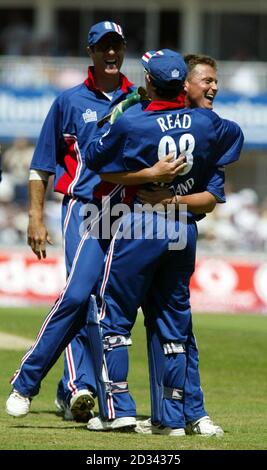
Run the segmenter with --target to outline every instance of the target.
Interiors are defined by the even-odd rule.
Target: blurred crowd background
[[[266,189],[267,153],[267,0],[216,0],[212,2],[204,0],[156,0],[144,2],[137,0],[107,2],[102,0],[86,2],[82,0],[76,0],[75,5],[68,0],[0,0],[0,137],[2,153],[2,181],[0,185],[0,247],[26,246],[28,169],[42,122],[52,101],[61,90],[77,84],[85,79],[89,62],[85,51],[88,30],[91,24],[106,19],[110,19],[123,25],[127,38],[127,56],[123,70],[137,85],[143,84],[143,75],[139,60],[144,50],[169,47],[184,53],[203,53],[211,55],[218,61],[219,93],[214,108],[219,114],[234,118],[245,130],[245,145],[240,162],[231,166],[227,173],[227,204],[218,205],[215,211],[199,223],[200,251],[217,253],[234,252],[264,252],[267,247],[267,193]],[[60,195],[55,195],[49,187],[46,208],[47,222],[56,247],[61,245],[60,209]]]

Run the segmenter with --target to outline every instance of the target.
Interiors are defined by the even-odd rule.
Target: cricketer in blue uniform
[[[51,318],[47,324],[48,329],[52,325],[55,317],[60,318],[68,301],[67,309],[75,312],[80,305],[84,304],[86,299],[96,280],[102,265],[104,254],[108,245],[107,240],[100,244],[96,241],[81,239],[79,228],[82,221],[82,209],[87,202],[92,201],[94,188],[100,183],[103,193],[117,194],[121,188],[101,184],[99,175],[88,169],[84,163],[85,153],[88,143],[94,136],[97,130],[97,121],[111,111],[116,104],[125,99],[134,89],[133,84],[123,75],[118,72],[123,59],[125,38],[121,27],[117,24],[106,20],[91,27],[88,36],[88,44],[92,48],[100,44],[103,50],[92,55],[95,66],[88,69],[88,76],[84,83],[63,92],[54,102],[48,114],[43,126],[31,164],[31,169],[42,173],[55,175],[54,186],[55,191],[64,194],[62,209],[62,228],[63,234],[66,266],[69,277],[68,285],[78,269],[77,282],[72,282],[69,288],[58,301],[50,314]],[[66,348],[65,354],[64,375],[58,391],[58,400],[63,399],[69,403],[70,399],[80,391],[91,390],[95,396],[95,388],[89,352],[86,345],[87,341],[86,335],[81,331]],[[106,80],[112,93],[103,93],[95,82],[95,69],[102,67],[105,59],[104,67],[109,68]],[[50,349],[49,343],[46,343],[42,334],[40,338],[39,349],[43,343],[45,350]],[[104,50],[103,38],[106,42],[108,37],[112,39],[111,43]],[[114,74],[120,81],[112,88]],[[33,251],[38,251],[34,244]],[[37,178],[35,173],[32,179]],[[46,352],[43,356],[49,357]],[[86,309],[86,304],[84,308],[84,316]],[[89,248],[84,246],[90,244]],[[53,341],[57,342],[57,337]]]
[[[187,424],[186,432],[208,436],[215,435],[222,435],[222,428],[214,423],[209,416],[204,403],[204,395],[200,384],[199,363],[199,356],[196,342],[193,331],[186,344],[187,365],[185,386],[184,387],[184,413]],[[185,101],[187,106],[191,108],[199,108],[212,109],[214,100],[218,91],[217,66],[215,59],[209,56],[196,54],[189,54],[183,57],[188,68],[188,73],[184,85],[184,89],[186,93]],[[149,203],[153,205],[160,203],[167,203],[173,195],[166,187],[162,190],[150,191],[143,188],[138,192],[138,197],[144,203]],[[152,390],[155,390],[154,383],[156,373],[153,368],[153,349],[150,347],[151,339],[151,329],[147,330],[148,342],[148,351],[152,356],[149,362],[150,368],[150,378]],[[145,317],[153,308],[153,298],[150,297],[143,302],[142,307]],[[151,427],[150,419],[141,422],[143,430],[145,424]],[[224,180],[222,171],[221,173],[223,183]]]
[[[130,427],[136,414],[135,403],[129,392],[127,383],[128,363],[127,347],[130,343],[130,333],[136,318],[137,310],[146,297],[153,299],[153,306],[146,321],[146,326],[151,333],[155,368],[157,376],[154,385],[157,389],[152,398],[152,421],[161,434],[184,435],[186,424],[183,407],[183,396],[186,373],[186,343],[192,331],[192,322],[190,304],[189,281],[194,270],[197,232],[194,213],[187,211],[171,219],[166,212],[146,212],[138,202],[132,212],[123,216],[109,249],[98,293],[98,311],[92,300],[91,315],[95,318],[99,315],[103,345],[103,361],[95,360],[100,410],[100,418],[92,418],[88,424],[88,430],[112,430],[123,425]],[[184,151],[188,165],[173,183],[175,193],[180,195],[209,194],[216,201],[225,201],[222,172],[222,167],[238,159],[243,144],[243,133],[237,124],[219,118],[213,111],[184,108],[183,94],[174,99],[182,85],[186,75],[186,67],[180,54],[165,50],[145,54],[142,61],[147,72],[147,82],[152,99],[149,105],[139,104],[126,111],[102,137],[97,143],[91,143],[87,161],[91,169],[101,173],[135,171],[152,165],[170,150],[176,156]],[[97,346],[96,323],[95,334],[90,337],[99,355],[101,347]],[[164,89],[171,99],[160,99],[159,89]],[[178,248],[170,250],[170,243],[178,243]],[[137,227],[140,236],[140,226],[142,237],[134,237]],[[149,236],[145,236],[148,219],[149,223]],[[152,338],[156,330],[156,341]]]

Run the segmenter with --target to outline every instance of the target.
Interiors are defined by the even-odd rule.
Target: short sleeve
[[[209,192],[214,195],[217,201],[218,202],[222,203],[226,201],[224,188],[225,180],[225,171],[224,167],[214,167],[209,173],[207,180],[207,184],[206,189]]]
[[[60,107],[58,99],[53,103],[50,109],[42,127],[31,163],[30,168],[31,169],[46,171],[51,173],[55,173],[56,169],[58,150],[60,145],[61,133],[61,116]]]
[[[215,126],[215,130],[217,138],[215,154],[215,158],[216,164],[219,167],[223,165],[227,165],[239,159],[244,140],[244,136],[242,131],[240,127],[235,122],[220,118],[216,115],[219,118],[214,122]]]

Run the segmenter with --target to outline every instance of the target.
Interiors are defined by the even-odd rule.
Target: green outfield
[[[200,364],[202,383],[206,399],[206,406],[212,418],[225,429],[224,438],[208,438],[197,436],[176,437],[154,436],[144,436],[132,433],[94,433],[87,431],[85,425],[63,421],[56,413],[54,403],[56,384],[61,375],[62,363],[60,359],[44,381],[40,394],[33,401],[30,414],[26,418],[17,419],[7,416],[4,411],[5,401],[10,389],[9,379],[19,364],[23,351],[4,350],[0,344],[1,371],[0,392],[1,396],[0,433],[0,449],[44,449],[119,450],[123,449],[132,450],[238,449],[267,449],[267,318],[263,316],[202,315],[194,316],[195,332],[197,336],[201,359]],[[129,382],[130,388],[136,400],[139,415],[145,417],[149,416],[148,376],[146,362],[146,350],[142,316],[140,314],[133,335],[133,345],[130,349],[131,363]],[[0,331],[33,339],[43,318],[44,310],[30,309],[0,309]]]

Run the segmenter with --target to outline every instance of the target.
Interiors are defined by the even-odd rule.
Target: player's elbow
[[[206,197],[205,212],[208,213],[212,212],[214,209],[217,203],[216,197],[212,194],[208,192],[207,191]]]
[[[205,208],[205,213],[208,214],[208,213],[213,211],[217,203],[217,199],[216,198],[213,194],[208,191],[204,191],[202,194],[203,200],[202,198],[203,208]]]
[[[216,201],[211,201],[207,203],[205,212],[208,213],[212,212],[214,209],[216,205]]]

